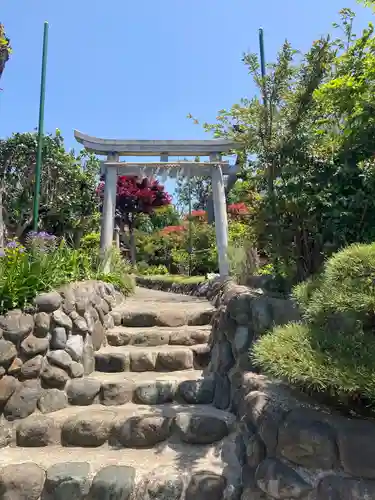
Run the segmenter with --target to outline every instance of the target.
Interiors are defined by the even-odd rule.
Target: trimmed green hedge
[[[303,312],[303,323],[291,323],[283,327],[278,327],[258,340],[252,348],[251,356],[254,363],[260,367],[263,372],[309,390],[322,391],[340,400],[355,401],[359,398],[369,399],[375,404],[375,244],[368,245],[353,245],[336,254],[327,262],[321,275],[295,288],[294,295]]]

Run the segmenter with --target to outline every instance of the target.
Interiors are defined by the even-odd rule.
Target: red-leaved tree
[[[136,260],[135,249],[134,234],[133,232],[137,215],[141,213],[146,214],[151,214],[155,208],[171,204],[172,198],[165,190],[164,186],[155,179],[150,179],[146,178],[140,179],[134,176],[118,176],[117,181],[116,210],[116,222],[122,233],[126,232],[124,231],[127,226],[129,233],[131,260],[134,265]],[[103,177],[97,190],[101,200],[103,200],[104,196],[105,179]]]

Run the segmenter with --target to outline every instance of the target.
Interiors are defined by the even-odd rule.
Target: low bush
[[[320,276],[295,288],[294,295],[301,307],[303,314],[303,321],[276,328],[259,339],[252,348],[251,357],[263,372],[308,390],[321,391],[341,401],[353,403],[362,399],[370,402],[371,406],[375,404],[375,244],[368,245],[352,245],[336,254],[328,260]]]
[[[167,275],[168,273],[168,269],[163,265],[162,264],[158,265],[149,265],[145,262],[139,262],[141,263],[137,263],[137,269],[136,269],[138,274],[146,276],[151,276],[155,275],[158,276],[163,275]]]
[[[135,237],[137,249],[137,268],[140,273],[149,266],[165,266],[170,274],[188,274],[190,267],[190,273],[198,276],[218,272],[218,260],[215,227],[207,223],[205,219],[206,211],[194,211],[191,221],[190,232],[188,221],[184,220],[180,225],[168,226],[151,234],[135,230]],[[243,221],[230,219],[228,227],[229,231],[229,242],[232,248],[241,249],[244,244],[253,238],[249,225]],[[237,254],[242,252],[238,249]],[[191,246],[191,256],[189,253]]]
[[[112,283],[125,294],[129,294],[133,288],[133,282],[129,275],[129,267],[114,249],[109,256],[111,260],[111,269],[109,273],[105,273],[98,252],[72,249],[63,241],[59,241],[53,236],[46,233],[31,233],[26,240],[25,247],[15,240],[8,242],[0,257],[0,314],[15,308],[22,308],[30,304],[38,293],[45,292],[65,283],[89,279],[100,279]]]
[[[175,283],[180,284],[197,284],[202,283],[206,281],[206,277],[202,276],[192,276],[176,275],[172,275],[168,274],[166,275],[150,275],[145,278],[151,281],[161,281],[168,282],[171,284]]]
[[[80,243],[80,248],[85,251],[90,250],[99,250],[100,244],[100,233],[98,232],[92,232],[83,236]]]

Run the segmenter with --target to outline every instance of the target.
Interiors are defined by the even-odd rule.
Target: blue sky
[[[45,124],[45,131],[61,130],[68,147],[77,147],[73,135],[74,128],[91,135],[108,138],[171,139],[206,138],[207,134],[185,117],[189,112],[203,121],[213,121],[219,109],[228,107],[241,97],[254,95],[254,87],[241,61],[243,51],[258,51],[258,27],[264,27],[267,60],[271,61],[286,37],[296,48],[307,50],[313,40],[330,30],[340,8],[349,6],[358,12],[357,23],[361,28],[373,17],[370,11],[358,6],[354,0],[271,0],[260,2],[248,0],[109,0],[66,0],[59,2],[48,0],[0,0],[0,19],[12,41],[14,51],[0,83],[0,138],[17,131],[28,131],[37,127],[43,23],[46,19],[50,25]]]

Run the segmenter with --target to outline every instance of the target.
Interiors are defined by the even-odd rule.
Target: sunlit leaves
[[[67,236],[75,231],[78,227],[82,230],[94,223],[98,208],[98,200],[96,196],[96,188],[99,171],[99,162],[94,156],[83,151],[77,156],[65,151],[62,134],[58,132],[54,135],[48,135],[44,136],[40,204],[40,228],[48,231]],[[5,224],[9,232],[20,236],[30,228],[32,217],[32,210],[34,191],[37,138],[36,133],[17,133],[6,139],[0,141],[0,187],[3,193],[3,211]]]

